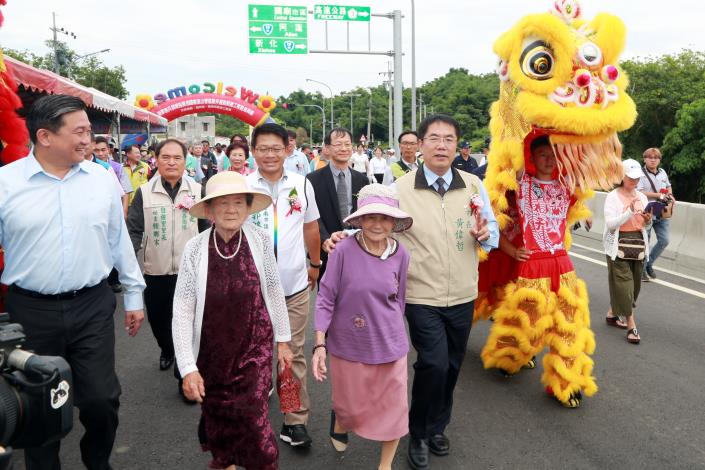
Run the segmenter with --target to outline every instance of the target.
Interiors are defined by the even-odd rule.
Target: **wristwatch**
[[[312,263],[309,259],[309,263],[310,267],[314,268],[319,269],[323,266],[323,261],[319,262],[319,264],[316,264]]]

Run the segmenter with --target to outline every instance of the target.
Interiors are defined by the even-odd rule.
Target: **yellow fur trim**
[[[550,349],[544,358],[544,372],[541,382],[550,386],[559,400],[567,402],[571,394],[580,391],[589,397],[598,390],[592,375],[593,362],[589,356],[595,349],[594,333],[589,329],[588,293],[584,282],[576,277],[574,271],[561,276],[558,293],[550,291],[550,279],[521,279],[506,286],[503,297],[495,310],[491,312],[494,319],[487,341],[480,355],[485,368],[500,368],[515,374],[534,356],[540,353],[547,345]]]
[[[599,13],[589,24],[590,28],[596,32],[592,39],[602,50],[604,63],[609,64],[616,65],[620,54],[624,48],[626,40],[626,28],[623,22],[618,18],[612,15],[604,13]]]

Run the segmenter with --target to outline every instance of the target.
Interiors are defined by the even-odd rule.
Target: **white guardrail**
[[[673,215],[670,221],[669,236],[670,240],[667,248],[657,261],[656,266],[660,265],[678,271],[679,267],[705,275],[705,205],[683,202],[676,202]],[[579,236],[574,240],[580,244],[579,237],[587,237],[596,240],[601,240],[604,227],[604,203],[607,193],[601,192],[596,192],[595,197],[586,202],[593,214],[593,227],[589,233],[581,229],[574,233]]]

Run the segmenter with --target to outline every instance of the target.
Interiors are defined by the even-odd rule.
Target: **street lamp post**
[[[350,130],[352,135],[353,133],[353,141],[354,139],[354,131],[353,110],[353,97],[357,97],[362,95],[352,93],[345,95],[350,97]]]
[[[334,119],[333,98],[333,93],[331,87],[327,84],[323,82],[316,80],[308,78],[306,78],[307,83],[308,82],[312,82],[317,83],[323,85],[329,89],[330,95],[331,104],[330,117],[331,128],[335,127],[334,126]]]
[[[106,53],[110,51],[110,47],[102,50],[82,55],[78,56],[77,56],[70,61],[69,60],[68,69],[68,78],[73,78],[72,75],[72,67],[76,62],[76,61],[84,59],[91,56],[103,53]]]
[[[320,106],[311,104],[303,104],[299,106],[306,107],[313,107],[317,108],[321,111],[322,115],[322,143],[325,138],[326,130],[326,126],[325,121],[326,123],[324,108]]]

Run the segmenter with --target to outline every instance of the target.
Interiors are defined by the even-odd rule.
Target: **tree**
[[[621,64],[631,80],[627,91],[637,105],[638,117],[633,127],[620,135],[624,147],[624,154],[631,156],[641,155],[646,148],[661,146],[666,135],[675,125],[677,111],[685,105],[705,96],[705,53],[688,50],[684,50],[674,55],[666,55],[654,58],[628,60]],[[664,164],[668,163],[668,157],[665,157]]]
[[[676,199],[702,203],[705,198],[705,97],[683,106],[676,114],[676,125],[666,135],[662,148],[663,154],[669,156],[671,181]]]
[[[97,56],[88,57],[83,62],[78,54],[61,41],[57,41],[57,47],[60,75],[74,79],[79,84],[97,89],[112,96],[122,99],[127,98],[128,92],[125,86],[126,80],[126,72],[123,66],[111,67],[106,66]],[[38,68],[53,71],[54,65],[53,40],[45,43],[53,51],[42,56],[26,50],[20,51],[9,49],[2,51],[6,54],[16,59]]]

